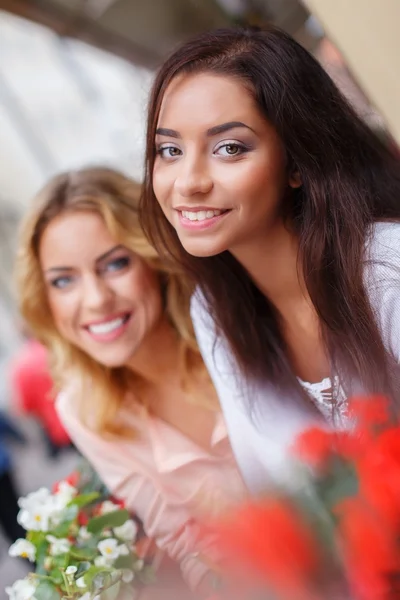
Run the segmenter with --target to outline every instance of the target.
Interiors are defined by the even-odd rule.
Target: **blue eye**
[[[72,281],[72,277],[68,276],[63,276],[55,279],[50,282],[52,286],[58,289],[65,289]]]
[[[120,257],[111,261],[111,262],[107,264],[106,269],[107,271],[111,271],[112,272],[121,270],[125,268],[129,265],[131,261],[130,257],[125,256],[127,257]]]

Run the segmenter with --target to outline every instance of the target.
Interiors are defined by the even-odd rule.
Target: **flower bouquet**
[[[241,506],[210,528],[217,537],[219,550],[224,559],[217,567],[223,583],[218,597],[226,599],[289,600],[394,600],[400,598],[400,426],[392,422],[386,400],[380,397],[354,399],[348,407],[353,426],[350,431],[334,432],[315,427],[303,432],[297,440],[294,449],[300,471],[304,473],[304,483],[291,492],[280,490],[256,501]]]
[[[12,600],[106,600],[123,599],[132,600],[139,588],[153,581],[153,570],[142,557],[138,535],[138,525],[121,503],[111,498],[99,481],[96,485],[98,489],[94,491],[87,468],[73,474],[67,479],[57,484],[52,492],[44,487],[19,500],[20,510],[18,521],[27,531],[26,539],[19,539],[10,548],[9,555],[25,558],[36,565],[35,571],[6,590]]]

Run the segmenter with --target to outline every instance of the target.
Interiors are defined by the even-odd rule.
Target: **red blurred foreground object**
[[[242,589],[242,600],[365,600],[399,600],[400,594],[400,427],[390,420],[389,404],[384,396],[356,397],[349,404],[349,415],[352,421],[352,431],[341,432],[329,431],[315,426],[303,432],[295,442],[294,451],[308,483],[299,491],[272,490],[274,494],[241,506],[212,527],[217,537],[221,558],[222,590],[217,599],[232,597],[232,590]]]

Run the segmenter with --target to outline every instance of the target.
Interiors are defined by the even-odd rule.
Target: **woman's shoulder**
[[[373,225],[369,233],[367,240],[367,261],[376,267],[392,267],[400,266],[400,222],[386,222],[378,222]]]
[[[398,362],[400,358],[400,223],[394,222],[381,222],[375,224],[371,230],[368,240],[365,267],[365,282],[367,291],[382,334],[385,345]]]
[[[80,402],[83,394],[82,385],[78,381],[74,381],[63,386],[59,391],[56,397],[55,402],[56,410],[61,416],[65,414],[75,418],[78,415]]]

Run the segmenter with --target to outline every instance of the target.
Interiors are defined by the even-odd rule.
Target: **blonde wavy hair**
[[[81,407],[83,417],[93,416],[93,405],[97,408],[93,427],[99,432],[121,435],[129,433],[117,418],[119,409],[127,391],[135,382],[135,375],[126,367],[108,368],[100,364],[60,335],[54,323],[48,302],[45,284],[39,260],[39,249],[42,235],[48,224],[60,214],[73,211],[89,211],[99,214],[116,240],[139,256],[159,274],[165,300],[165,311],[179,338],[183,381],[187,374],[208,378],[196,342],[189,312],[189,303],[192,289],[174,264],[161,260],[156,252],[146,239],[139,222],[138,207],[142,187],[116,170],[98,167],[63,173],[52,178],[36,196],[21,225],[15,272],[20,312],[35,337],[47,347],[50,353],[51,367],[56,389],[60,389],[71,384],[71,379],[90,383],[90,394],[81,394],[91,398],[90,405]],[[201,402],[206,406],[215,408],[214,403],[203,396]]]

